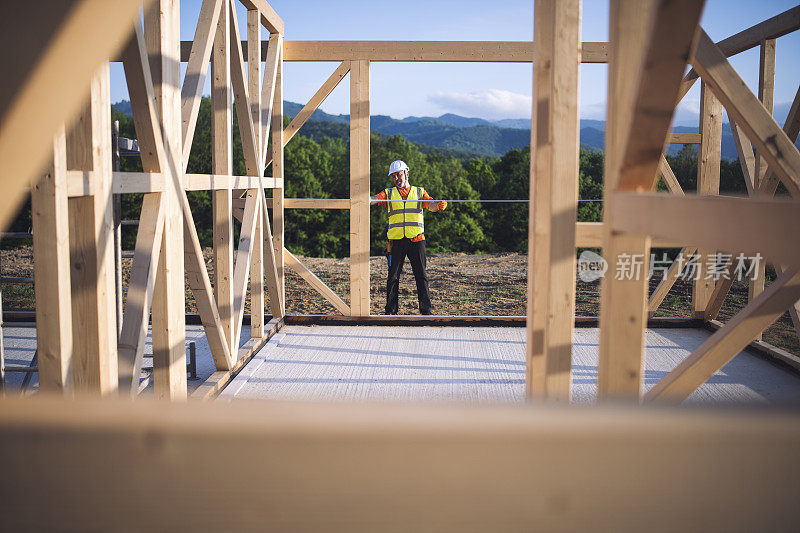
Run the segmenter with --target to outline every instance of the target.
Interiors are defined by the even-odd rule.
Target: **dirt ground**
[[[526,314],[527,257],[518,253],[471,255],[457,253],[428,254],[428,270],[433,313],[439,315],[478,315],[521,316]],[[286,280],[287,314],[337,314],[336,310],[307,283],[287,267]],[[301,261],[345,301],[349,303],[349,259],[312,258],[299,256]],[[687,317],[691,315],[691,281],[678,280],[655,315]],[[763,340],[800,356],[800,342],[787,312],[778,321],[765,331]],[[32,277],[32,247],[23,247],[11,250],[3,250],[0,271],[3,276]],[[371,257],[371,314],[382,314],[385,307],[386,257]],[[597,316],[599,312],[599,281],[588,283],[577,280],[576,315]],[[34,295],[31,285],[10,284],[3,287],[3,310],[33,309]],[[415,284],[410,265],[406,262],[400,285],[400,314],[418,314],[418,309]],[[748,291],[746,282],[735,282],[717,319],[725,322],[746,304]],[[123,284],[127,286],[131,260],[123,258]],[[213,284],[213,268],[210,248],[203,251]],[[193,297],[187,287],[187,311],[196,311]],[[651,279],[650,290],[654,290],[659,280]],[[249,312],[249,299],[245,307]]]

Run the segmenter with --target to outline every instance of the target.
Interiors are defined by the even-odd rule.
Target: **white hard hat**
[[[396,172],[404,170],[408,171],[409,169],[405,162],[401,160],[395,160],[390,164],[389,171],[389,176]]]

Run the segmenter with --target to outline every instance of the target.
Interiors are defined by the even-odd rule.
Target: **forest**
[[[490,199],[527,200],[529,192],[530,149],[510,149],[501,157],[482,156],[411,143],[400,135],[390,136],[373,132],[371,136],[371,193],[375,194],[391,185],[387,172],[390,161],[401,158],[410,168],[410,183],[424,188],[435,199]],[[527,249],[528,203],[450,203],[445,211],[425,214],[427,249],[431,252],[461,252],[471,254],[506,252],[524,253]],[[310,120],[285,147],[285,196],[291,198],[349,198],[349,166],[348,125]],[[295,254],[317,257],[349,257],[349,213],[345,210],[287,209],[286,213],[285,238],[287,248]],[[601,221],[603,205],[601,201],[603,188],[603,153],[580,149],[578,221]],[[188,173],[211,173],[211,101],[207,97],[202,100],[188,168]],[[696,191],[697,147],[685,144],[675,156],[666,157],[685,192]],[[211,245],[211,196],[209,191],[193,191],[188,194],[202,246]],[[747,195],[738,160],[721,162],[721,194]],[[373,207],[371,214],[371,254],[378,255],[384,250],[387,214],[385,208]],[[234,115],[233,138],[233,173],[244,176],[245,169],[237,122]],[[129,194],[122,197],[122,219],[138,219],[142,195]],[[121,137],[136,138],[135,129],[130,115],[112,108],[112,120],[119,121]],[[28,203],[20,212],[12,226],[11,231],[27,231],[30,227],[30,208]],[[135,226],[123,228],[123,249],[132,250],[135,240]],[[132,171],[141,170],[141,161],[136,157],[122,157],[122,170]]]

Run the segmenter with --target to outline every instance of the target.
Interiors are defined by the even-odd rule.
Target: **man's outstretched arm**
[[[386,206],[386,191],[384,190],[374,196],[370,196],[370,206],[378,205],[381,206]]]
[[[429,211],[434,212],[445,209],[447,205],[446,201],[437,201],[430,196],[427,192],[423,190],[423,204]]]

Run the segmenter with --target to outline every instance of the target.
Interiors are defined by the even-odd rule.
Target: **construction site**
[[[780,319],[794,347],[800,335],[800,87],[782,125],[774,117],[777,42],[800,29],[800,6],[741,24],[742,30],[715,42],[702,26],[703,0],[610,0],[608,41],[583,41],[582,0],[534,0],[533,41],[425,41],[285,40],[284,19],[266,0],[202,0],[198,17],[187,21],[179,0],[36,0],[10,9],[3,21],[0,91],[0,240],[32,239],[31,277],[0,277],[0,530],[51,530],[505,531],[598,529],[602,531],[795,531],[800,517],[800,460],[792,458],[800,443],[800,356],[763,333]],[[386,259],[371,255],[370,211],[382,199],[392,241],[392,226],[422,225],[423,191],[404,193],[370,170],[371,65],[378,63],[508,63],[533,65],[528,197],[496,200],[528,204],[526,267],[497,281],[515,287],[502,305],[525,314],[430,314],[420,297],[420,315],[391,312],[376,314],[376,280],[384,284]],[[337,87],[349,95],[349,198],[286,197],[285,148]],[[578,220],[581,66],[586,63],[608,68],[601,223]],[[349,213],[349,257],[330,262],[345,281],[326,284],[314,260],[287,250],[288,210],[332,210]],[[337,63],[333,71],[299,112],[284,121],[285,62]],[[723,114],[730,124],[747,195],[720,194]],[[210,87],[211,174],[188,170],[193,141],[205,126],[198,116],[206,88]],[[136,138],[125,138],[112,120],[111,69],[122,66]],[[698,147],[696,190],[684,189],[664,154],[675,143]],[[187,192],[211,191],[212,251],[205,253]],[[677,105],[697,85],[701,88],[698,134],[672,129]],[[35,310],[4,309],[3,284],[27,284],[35,295]],[[758,49],[758,87],[750,87],[730,62],[735,55]],[[293,312],[308,293],[286,290],[289,275],[314,292],[331,312]],[[575,289],[582,282],[595,284],[598,314],[584,315]],[[657,284],[646,277],[654,250],[673,250]],[[730,308],[731,289],[740,271],[747,272],[745,301]],[[137,221],[121,217],[121,202],[138,194],[142,204]],[[9,225],[29,201],[31,232],[11,232]],[[474,258],[476,273],[499,272],[505,258]],[[681,298],[682,317],[657,313],[667,298]],[[391,223],[418,203],[419,223]],[[406,163],[385,161],[393,176],[410,178]],[[446,286],[450,272],[431,269],[435,287]],[[140,159],[142,171],[120,170],[124,157]],[[135,248],[124,251],[120,232],[135,231]],[[241,150],[246,172],[234,174],[234,150]],[[690,267],[696,276],[679,293],[675,288]],[[193,40],[180,40],[186,23],[195,28]],[[448,202],[430,200],[429,211],[444,210]]]

